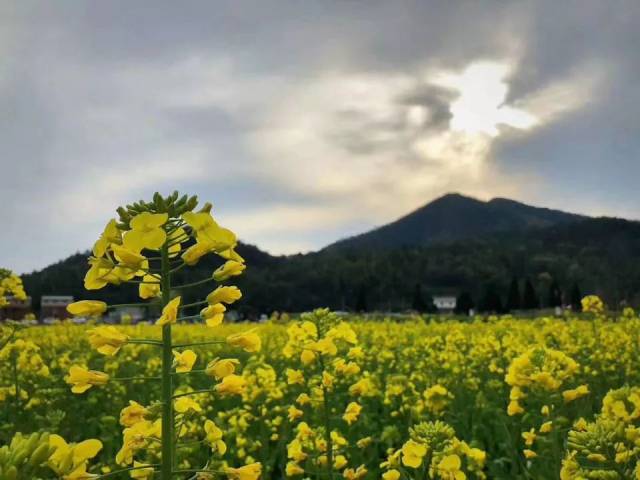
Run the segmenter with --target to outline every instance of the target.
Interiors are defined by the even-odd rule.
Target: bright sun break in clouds
[[[527,111],[518,109],[504,104],[509,90],[506,79],[511,72],[509,65],[505,63],[489,62],[485,61],[470,64],[461,74],[444,73],[433,82],[444,87],[454,89],[459,92],[459,96],[450,106],[451,117],[450,128],[455,131],[463,131],[471,134],[482,133],[495,137],[499,135],[499,126],[503,125],[520,129],[528,129],[536,125],[540,121]]]

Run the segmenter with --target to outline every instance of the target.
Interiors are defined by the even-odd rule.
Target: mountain
[[[498,232],[512,232],[535,228],[542,228],[582,220],[587,217],[551,209],[535,207],[504,198],[495,198],[486,202],[458,194],[448,194],[429,203],[409,214],[393,222],[368,232],[339,241],[327,247],[327,249],[396,248],[395,247],[428,245],[481,236]]]
[[[440,293],[459,294],[466,291],[479,304],[489,291],[497,293],[504,300],[514,277],[522,290],[526,279],[532,284],[542,305],[547,305],[548,291],[552,284],[558,285],[566,302],[571,298],[571,292],[578,286],[583,294],[597,293],[611,306],[619,306],[623,302],[640,307],[640,222],[608,218],[593,218],[530,206],[507,199],[496,199],[486,202],[458,195],[447,195],[390,224],[362,235],[338,242],[317,252],[287,256],[273,256],[243,242],[237,250],[247,261],[247,272],[233,281],[243,290],[243,299],[233,307],[250,318],[273,311],[299,312],[322,306],[340,310],[370,310],[403,311],[416,304],[416,291],[425,296]],[[110,287],[92,292],[83,291],[83,278],[87,268],[87,253],[78,254],[23,277],[26,290],[35,300],[36,309],[41,294],[73,295],[77,299],[96,299],[114,303],[128,303],[138,300],[135,286]],[[208,277],[217,266],[216,258],[203,258],[196,266],[176,272],[171,278],[178,284],[193,282]],[[203,298],[212,287],[203,284],[183,299],[186,304]]]

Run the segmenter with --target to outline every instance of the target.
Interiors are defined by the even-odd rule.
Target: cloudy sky
[[[455,1],[295,0],[33,2],[0,0],[0,137],[1,155],[0,194],[2,225],[0,265],[25,273],[90,247],[118,205],[177,189],[212,201],[218,221],[238,232],[241,238],[273,253],[307,251],[387,222],[451,190],[485,199],[501,196],[577,212],[640,218],[640,132],[638,127],[640,60],[640,1]]]

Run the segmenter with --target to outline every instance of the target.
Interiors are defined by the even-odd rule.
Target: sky
[[[458,192],[484,199],[506,197],[532,204],[587,214],[640,218],[640,131],[640,54],[640,2],[587,0],[491,1],[274,0],[33,2],[0,0],[0,198],[2,225],[0,265],[21,273],[41,268],[91,246],[119,205],[176,189],[214,203],[214,217],[244,240],[276,255],[309,251],[393,220],[446,193]]]

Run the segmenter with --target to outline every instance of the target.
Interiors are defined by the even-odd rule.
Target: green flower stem
[[[182,289],[200,285],[210,282],[214,281],[213,277],[207,277],[207,278],[194,282],[176,286],[172,287],[175,289]]]
[[[201,300],[203,301],[199,301],[188,304],[181,305],[179,308],[184,308],[196,306],[204,305],[208,303],[206,300]]]
[[[127,344],[141,344],[150,345],[161,346],[164,344],[160,341],[145,339],[134,339],[132,340],[127,340]]]
[[[143,469],[148,468],[155,468],[161,466],[158,464],[151,464],[147,465],[135,467],[132,467],[121,469],[111,472],[104,474],[102,474],[95,478],[99,479],[106,478],[121,474],[122,473],[130,471]]]
[[[225,472],[219,470],[203,469],[183,469],[181,470],[175,470],[172,472],[176,474],[185,473],[212,473],[221,474]]]
[[[185,267],[187,266],[187,264],[183,262],[176,267],[170,270],[172,274],[179,271]]]
[[[203,342],[194,342],[190,343],[178,344],[174,345],[174,348],[180,348],[196,346],[215,345],[221,345],[226,344],[226,341],[207,341]]]
[[[146,377],[144,376],[141,376],[137,377],[113,377],[109,379],[112,381],[126,381],[145,380],[159,380],[163,377],[157,376],[150,376]]]
[[[131,280],[127,280],[122,283],[137,284],[137,285],[142,284],[157,285],[159,282],[157,281],[153,281],[151,282],[147,281]],[[162,283],[162,282],[159,283],[163,284]]]
[[[162,269],[156,269],[148,268],[146,269],[140,268],[137,270],[143,272],[146,274],[158,280],[157,282],[151,282],[154,283],[159,283],[160,279],[160,276],[158,276],[162,273]]]
[[[194,391],[177,394],[170,398],[174,400],[181,397],[200,394],[208,393],[212,393],[215,391],[212,389],[206,389],[202,390],[196,390]]]
[[[186,375],[193,374],[206,373],[206,369],[199,369],[197,370],[192,370],[188,372],[173,372],[172,374],[177,376],[180,375]],[[176,347],[175,344],[174,347]]]
[[[186,447],[192,445],[203,444],[207,442],[206,440],[194,440],[190,441],[185,441],[179,442],[177,443],[177,447]]]
[[[183,236],[167,244],[167,248],[169,248],[176,245],[180,245],[190,239],[191,237],[187,235],[188,236]]]
[[[173,356],[171,324],[166,324],[162,328],[162,435],[161,480],[171,480],[174,463],[174,420],[172,394],[173,392],[172,379],[172,374]],[[171,284],[168,249],[166,245],[161,249],[161,261],[162,271],[161,280],[162,302],[163,307],[169,304],[171,291]]]
[[[201,319],[201,316],[199,315],[191,315],[193,316],[189,316],[179,317],[176,319],[176,323],[177,322],[188,320],[197,319]]]

